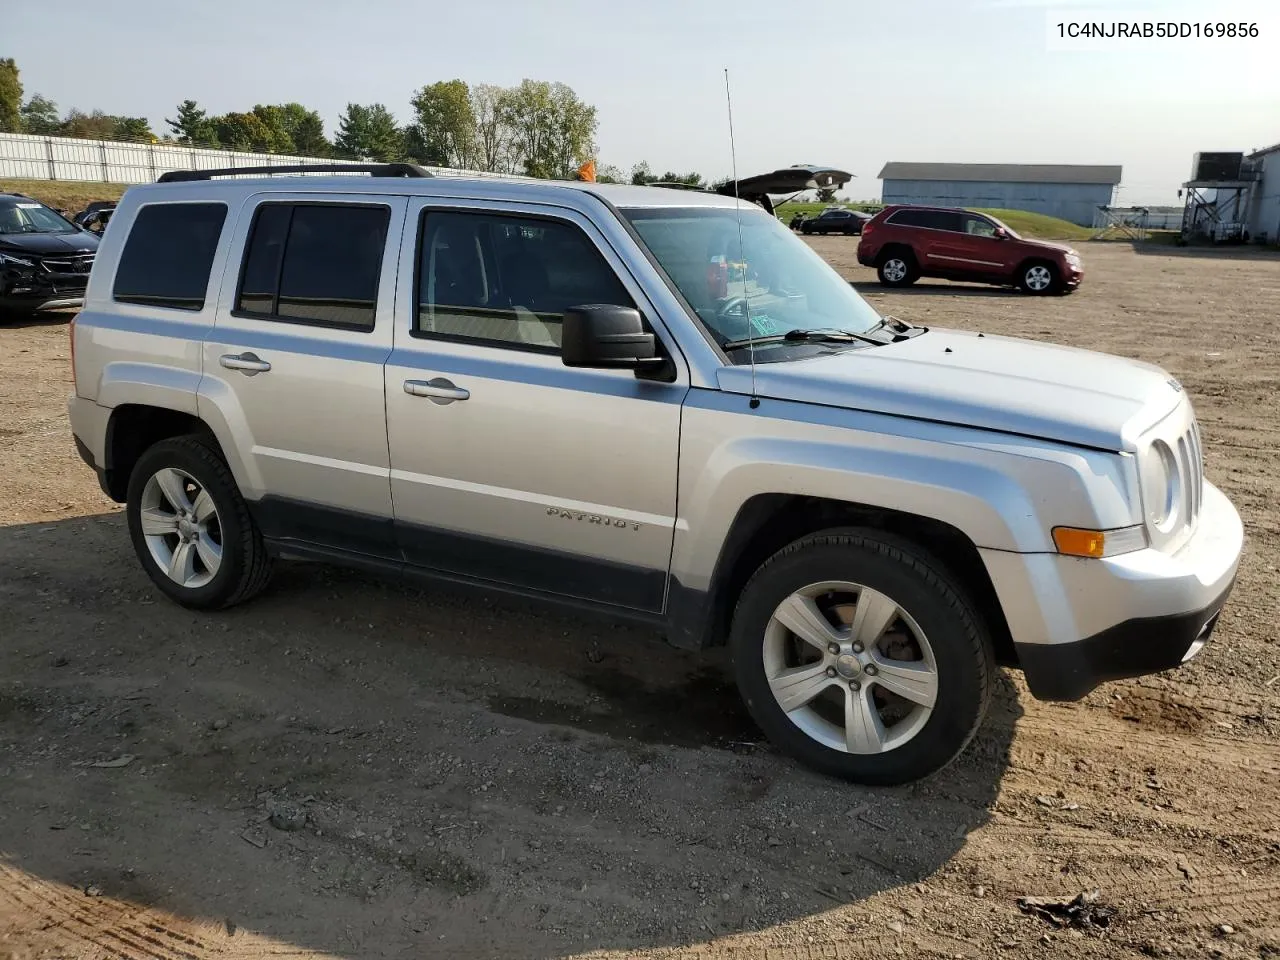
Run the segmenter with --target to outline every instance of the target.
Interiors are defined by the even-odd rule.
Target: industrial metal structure
[[[1251,237],[1248,220],[1255,187],[1261,175],[1254,163],[1241,152],[1204,152],[1194,154],[1191,179],[1183,184],[1180,194],[1184,199],[1181,239],[1184,243],[1193,241],[1230,242],[1247,242]]]
[[[888,162],[881,171],[882,199],[887,204],[913,204],[939,206],[1014,209],[1046,214],[1084,226],[1094,226],[1097,208],[1112,206],[1122,174],[1122,166],[1115,165],[936,163]]]
[[[1248,229],[1255,242],[1275,244],[1280,243],[1280,142],[1250,153],[1246,159],[1258,176],[1248,217]]]

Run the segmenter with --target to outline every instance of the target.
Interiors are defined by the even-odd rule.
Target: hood
[[[1180,386],[1159,367],[1106,354],[1025,340],[934,328],[915,337],[892,344],[847,350],[810,359],[757,365],[755,393],[761,397],[850,408],[997,431],[1106,450],[1132,449],[1138,435],[1174,409],[1183,398]],[[720,388],[744,394],[751,391],[751,374],[746,364],[720,369]]]
[[[1030,239],[1023,237],[1020,242],[1027,246],[1058,251],[1064,253],[1078,253],[1075,248],[1068,244],[1038,239]]]
[[[92,234],[85,232],[55,234],[28,233],[16,234],[0,234],[0,250],[12,252],[16,255],[27,254],[42,256],[71,255],[96,252],[99,242]]]

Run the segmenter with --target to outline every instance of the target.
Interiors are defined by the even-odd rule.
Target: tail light
[[[874,226],[872,221],[869,221],[862,226],[862,237],[867,237],[873,232]]]

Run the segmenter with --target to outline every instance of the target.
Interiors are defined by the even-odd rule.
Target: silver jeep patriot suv
[[[163,594],[190,608],[221,609],[262,591],[276,557],[318,559],[534,596],[652,624],[683,649],[729,644],[739,689],[754,719],[777,745],[816,769],[864,783],[903,783],[937,771],[963,749],[984,717],[999,663],[1020,668],[1037,699],[1079,699],[1101,682],[1173,668],[1202,649],[1233,584],[1244,539],[1238,512],[1203,475],[1200,433],[1187,395],[1162,369],[1112,356],[971,332],[924,328],[881,315],[800,239],[758,207],[709,193],[582,183],[435,176],[408,165],[368,166],[361,176],[228,176],[245,171],[170,174],[125,193],[102,243],[72,335],[75,387],[69,413],[78,448],[111,499],[127,504],[128,529],[141,564]]]

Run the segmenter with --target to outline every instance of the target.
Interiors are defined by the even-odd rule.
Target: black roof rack
[[[223,168],[202,170],[176,170],[163,173],[156,179],[159,183],[202,181],[220,177],[242,175],[265,175],[311,173],[367,173],[374,177],[394,177],[425,178],[434,176],[427,170],[415,164],[395,162],[397,163],[341,164],[327,163],[271,166]]]

